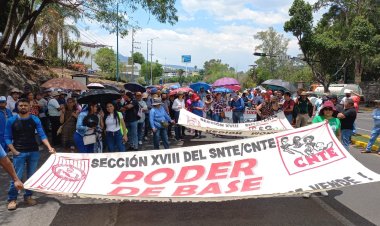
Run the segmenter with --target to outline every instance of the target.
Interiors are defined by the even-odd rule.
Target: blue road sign
[[[191,61],[191,55],[182,55],[182,62],[185,63],[190,63]]]

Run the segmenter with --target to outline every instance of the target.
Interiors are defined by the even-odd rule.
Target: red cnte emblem
[[[66,181],[72,181],[74,182],[84,180],[86,177],[86,175],[84,171],[78,168],[71,165],[67,165],[57,164],[59,165],[54,165],[52,168],[53,173],[59,178]]]
[[[200,122],[195,118],[187,116],[187,124],[191,126],[200,126]]]

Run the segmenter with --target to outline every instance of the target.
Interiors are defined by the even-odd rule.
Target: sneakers
[[[148,137],[146,135],[144,138],[144,141],[147,141],[148,139]]]
[[[141,145],[142,145],[142,141],[139,141],[138,144]]]
[[[328,195],[327,191],[321,191],[320,194],[325,197],[329,196]]]
[[[31,197],[29,196],[30,197],[25,197],[24,200],[24,202],[28,204],[29,206],[33,206],[37,204],[37,201]]]
[[[18,209],[17,208],[17,204],[16,200],[11,200],[8,204],[7,209],[10,211]]]

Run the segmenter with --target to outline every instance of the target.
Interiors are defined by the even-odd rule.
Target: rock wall
[[[45,81],[49,80],[51,78],[56,77],[56,75],[50,71],[46,66],[40,66],[31,62],[27,62],[19,62],[14,65],[8,65],[0,62],[0,95],[7,95],[9,91],[13,88],[17,88],[24,91],[26,87],[32,88],[30,89],[34,91],[39,90],[39,86]]]

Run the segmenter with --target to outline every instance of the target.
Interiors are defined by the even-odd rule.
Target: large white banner
[[[328,124],[320,123],[293,130],[259,137],[215,144],[187,147],[165,150],[117,153],[80,154],[59,153],[51,156],[43,165],[24,185],[27,189],[54,194],[61,194],[76,197],[90,197],[110,199],[184,201],[184,200],[199,201],[227,200],[254,197],[264,197],[299,194],[305,192],[314,192],[379,181],[380,175],[371,171],[358,162],[347,152],[336,138]]]
[[[291,130],[293,128],[288,121],[285,116],[283,112],[279,112],[279,113],[267,119],[255,122],[239,123],[226,123],[216,122],[196,115],[184,109],[181,109],[178,124],[182,125],[189,128],[198,130],[210,133],[222,135],[243,136],[245,137],[250,136],[259,136],[267,134],[271,134],[287,130]]]
[[[256,120],[257,118],[257,114],[256,110],[246,109],[243,114],[243,116],[245,120],[247,119]],[[226,107],[225,109],[224,107],[224,110],[226,118],[232,119],[232,109],[230,107]]]

